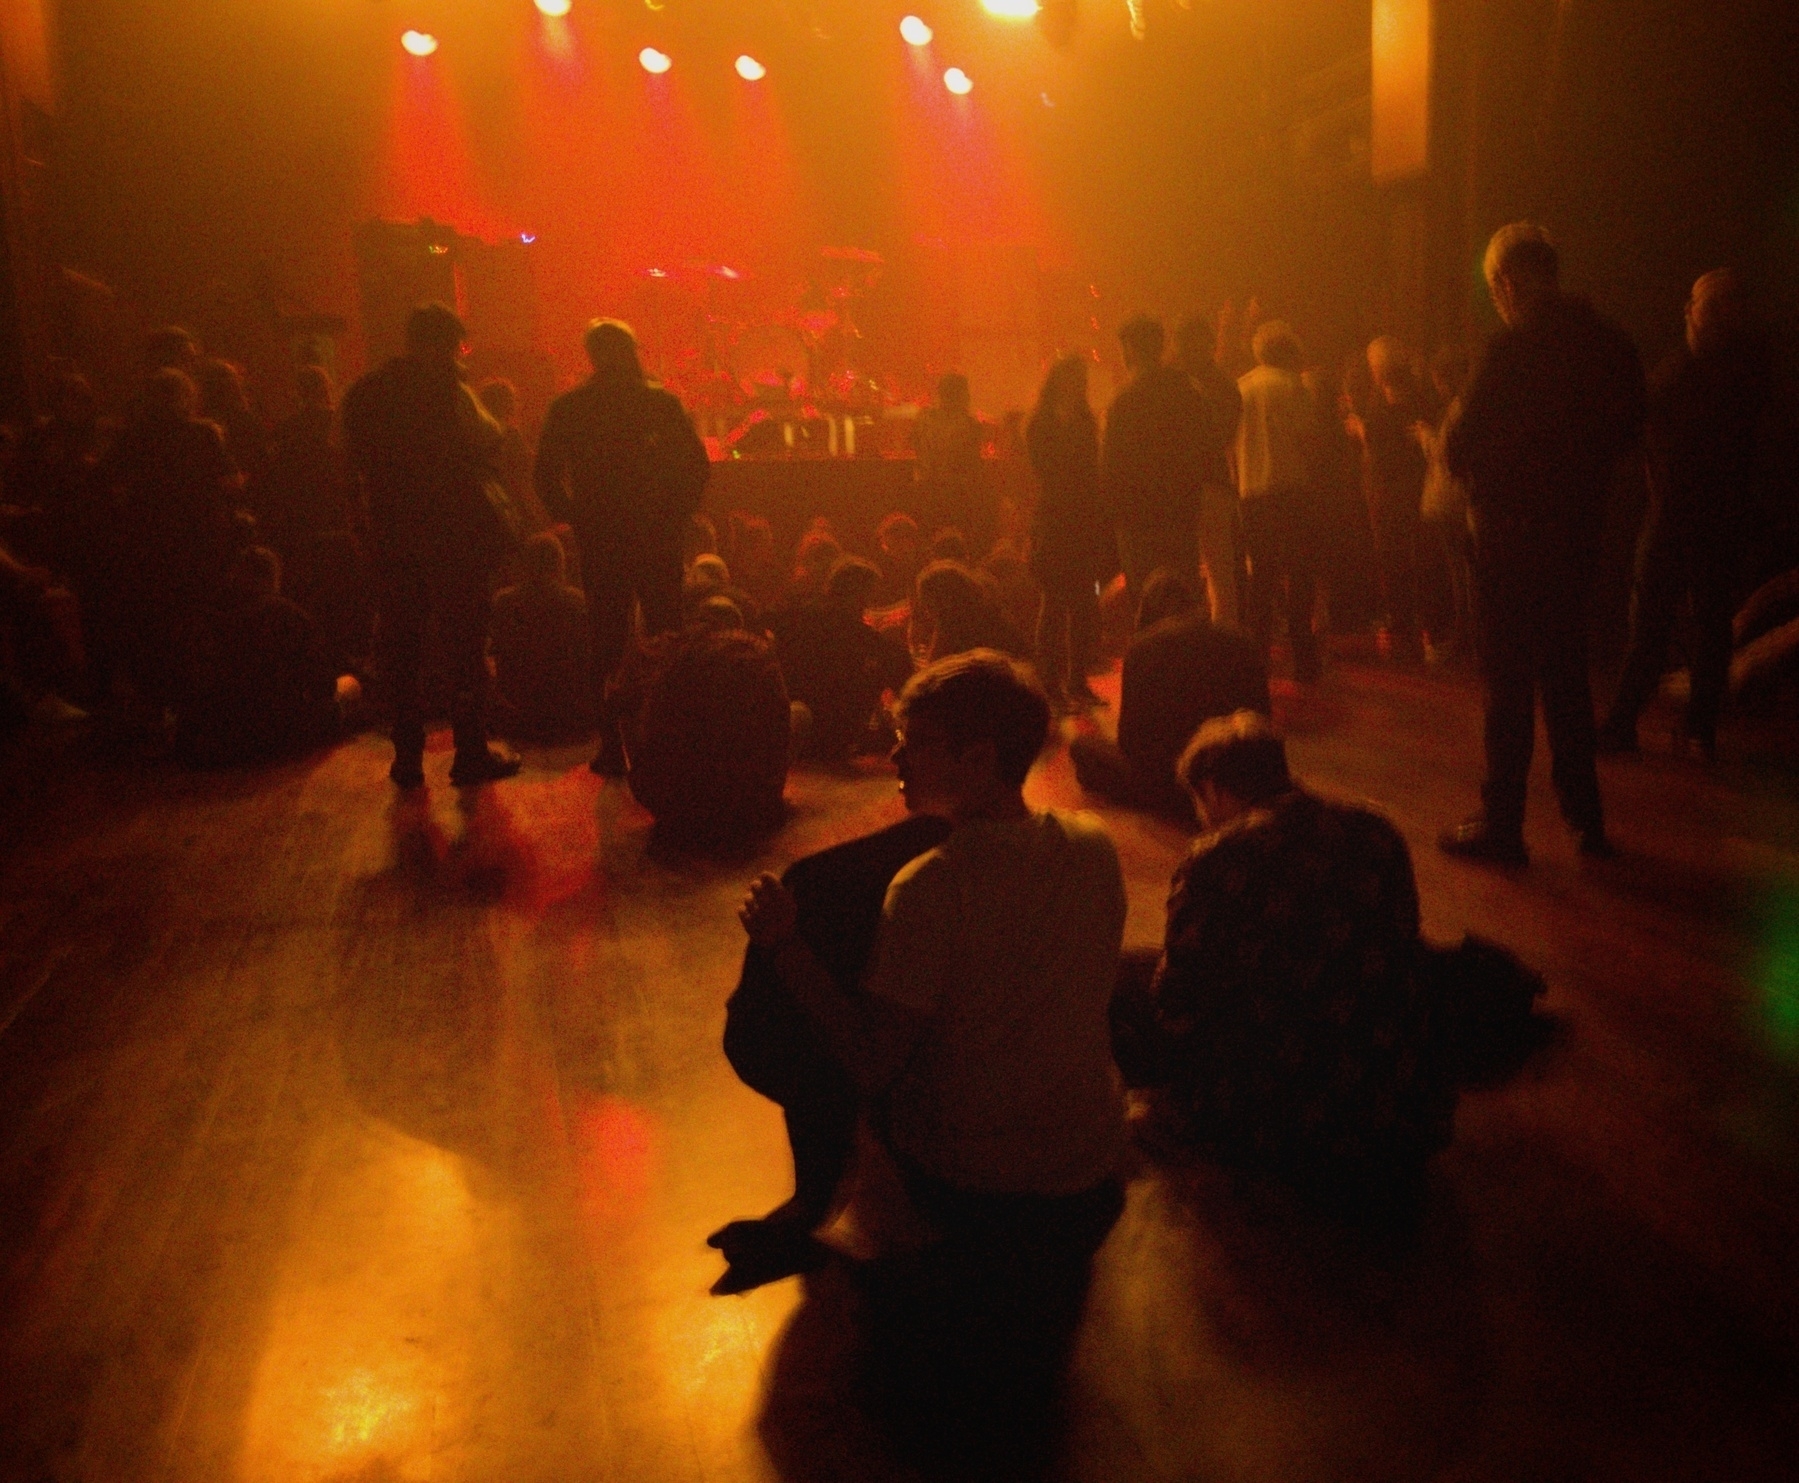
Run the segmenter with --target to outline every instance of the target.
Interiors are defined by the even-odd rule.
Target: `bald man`
[[[1691,684],[1681,743],[1708,761],[1715,755],[1716,720],[1724,697],[1732,649],[1732,616],[1750,523],[1758,431],[1768,393],[1768,349],[1747,312],[1740,281],[1731,269],[1717,269],[1697,279],[1685,311],[1685,342],[1659,369],[1652,383],[1647,433],[1650,501],[1638,547],[1629,653],[1615,699],[1598,738],[1601,752],[1636,752],[1638,718],[1660,682],[1682,597],[1691,596],[1696,636],[1691,663]]]

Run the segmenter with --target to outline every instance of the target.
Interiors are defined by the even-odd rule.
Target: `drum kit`
[[[749,270],[730,264],[691,260],[639,270],[653,368],[666,387],[681,398],[700,428],[728,446],[780,441],[767,452],[794,449],[795,425],[808,448],[817,432],[806,424],[869,417],[897,400],[888,387],[864,368],[866,340],[858,321],[859,309],[886,269],[881,253],[855,247],[825,247],[810,275],[768,291]],[[834,426],[828,439],[832,451],[841,451]]]

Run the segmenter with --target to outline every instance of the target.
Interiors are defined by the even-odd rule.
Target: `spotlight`
[[[535,4],[540,13],[547,17],[556,18],[566,17],[570,13],[572,0],[535,0]]]
[[[408,30],[401,36],[401,44],[404,50],[414,57],[427,57],[433,54],[438,48],[439,43],[433,35],[415,30]]]
[[[943,81],[947,90],[958,96],[966,96],[972,91],[973,85],[972,81],[964,71],[957,67],[950,67],[943,75]]]
[[[917,47],[928,46],[934,38],[933,30],[925,21],[915,15],[907,15],[901,20],[899,29],[903,39],[910,45]]]
[[[734,65],[737,75],[742,79],[749,82],[756,82],[766,78],[767,68],[753,57],[746,54],[738,56]]]
[[[646,47],[639,54],[639,61],[644,70],[654,75],[666,74],[672,66],[672,60],[668,55],[652,47]]]
[[[983,9],[989,14],[1003,19],[1029,19],[1036,15],[1040,7],[1039,0],[982,0]]]

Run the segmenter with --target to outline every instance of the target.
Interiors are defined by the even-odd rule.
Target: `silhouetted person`
[[[551,403],[540,438],[534,475],[537,492],[552,517],[568,521],[578,535],[591,626],[595,689],[601,727],[600,746],[591,766],[602,775],[623,776],[626,764],[618,732],[619,719],[606,704],[606,689],[630,640],[633,603],[641,607],[644,634],[653,637],[680,624],[683,537],[688,519],[699,506],[710,471],[706,451],[677,398],[646,380],[631,329],[618,321],[601,319],[590,324],[583,342],[593,373],[589,380]]]
[[[455,753],[450,779],[459,786],[512,776],[520,769],[518,758],[490,746],[487,735],[485,650],[490,612],[491,574],[510,546],[510,533],[483,492],[502,434],[464,381],[458,359],[466,329],[450,309],[433,303],[413,310],[406,324],[406,352],[358,380],[345,395],[342,418],[347,453],[362,484],[379,595],[381,670],[392,697],[394,760],[389,775],[402,789],[422,786],[425,716],[419,681],[426,625],[433,616],[448,671]]]
[[[1429,1012],[1416,972],[1420,915],[1409,853],[1396,828],[1371,811],[1319,799],[1290,779],[1283,745],[1264,716],[1246,711],[1201,726],[1180,761],[1181,774],[1207,827],[1174,875],[1163,954],[1146,1003],[1123,998],[1116,1010],[1131,1078],[1164,1089],[1159,1109],[1176,1136],[1241,1165],[1277,1173],[1319,1192],[1359,1200],[1404,1188],[1450,1137],[1455,1095],[1449,1069],[1434,1053]]]
[[[1373,388],[1370,404],[1360,419],[1365,460],[1366,488],[1377,570],[1393,658],[1410,662],[1422,659],[1420,620],[1422,501],[1428,464],[1425,451],[1415,430],[1425,419],[1425,410],[1403,345],[1388,335],[1369,344],[1367,357]]]
[[[1266,667],[1257,644],[1239,630],[1213,625],[1192,591],[1177,577],[1159,568],[1145,584],[1134,635],[1124,656],[1116,743],[1095,735],[1079,735],[1070,742],[1070,756],[1080,785],[1087,791],[1131,807],[1158,812],[1189,825],[1194,821],[1190,795],[1177,777],[1176,763],[1196,730],[1205,721],[1242,710],[1271,711]]]
[[[1584,300],[1560,291],[1558,252],[1542,228],[1519,222],[1497,232],[1486,249],[1485,274],[1504,327],[1492,336],[1446,443],[1449,471],[1468,483],[1475,531],[1474,557],[1482,670],[1486,688],[1484,809],[1439,840],[1446,852],[1500,863],[1523,864],[1527,859],[1522,830],[1534,733],[1535,696],[1540,689],[1560,807],[1588,856],[1610,855],[1594,758],[1595,732],[1587,654],[1587,602],[1596,570],[1609,481],[1621,457],[1638,440],[1646,395],[1640,360],[1627,335]]]
[[[1040,490],[1032,528],[1030,567],[1043,593],[1036,629],[1037,663],[1054,705],[1069,701],[1088,706],[1099,702],[1087,679],[1097,659],[1100,631],[1097,584],[1110,579],[1117,566],[1115,535],[1100,502],[1098,426],[1087,400],[1087,361],[1072,355],[1055,363],[1046,378],[1026,430],[1026,444]]]
[[[337,732],[336,675],[320,643],[316,624],[301,608],[280,595],[282,566],[276,553],[262,546],[239,551],[228,572],[224,600],[209,624],[196,692],[181,714],[181,747],[195,761],[211,764],[248,762],[303,752],[331,739]]]
[[[551,520],[533,485],[531,451],[517,422],[518,400],[516,388],[505,378],[491,378],[477,387],[477,395],[489,414],[502,429],[504,436],[495,459],[497,475],[511,497],[527,532],[536,533],[550,528]]]
[[[220,589],[232,541],[231,499],[237,475],[216,424],[193,416],[197,398],[192,382],[180,371],[165,368],[148,376],[134,417],[121,432],[96,472],[97,481],[115,502],[120,654],[142,700],[154,707],[176,704],[186,695],[205,611]]]
[[[978,648],[992,648],[1019,658],[1028,652],[1022,637],[1009,624],[999,606],[996,593],[982,577],[957,561],[935,561],[920,573],[913,609],[913,633],[921,642],[928,662]]]
[[[1267,321],[1257,328],[1252,344],[1257,365],[1238,380],[1243,406],[1236,453],[1240,516],[1250,575],[1244,603],[1245,625],[1267,655],[1272,640],[1276,604],[1283,605],[1296,678],[1307,683],[1317,678],[1320,668],[1317,644],[1312,629],[1315,577],[1308,455],[1316,439],[1316,410],[1301,377],[1302,348],[1282,321]]]
[[[1446,451],[1449,430],[1458,419],[1471,368],[1469,355],[1459,347],[1441,348],[1432,359],[1431,378],[1438,405],[1444,409],[1437,427],[1424,430],[1421,440],[1426,454],[1427,470],[1421,509],[1422,521],[1428,540],[1441,552],[1449,584],[1448,632],[1432,638],[1441,653],[1447,644],[1463,654],[1471,651],[1474,640],[1474,603],[1471,566],[1468,494],[1465,484],[1448,470]]]
[[[834,564],[823,593],[811,602],[792,605],[772,616],[777,652],[790,699],[806,704],[813,717],[807,750],[829,763],[845,761],[871,733],[871,721],[885,691],[898,692],[913,672],[910,657],[904,646],[876,632],[863,617],[881,578],[875,565],[858,557],[843,556]]]
[[[254,506],[254,497],[268,471],[269,437],[267,426],[251,407],[239,368],[226,360],[213,358],[200,360],[193,375],[200,394],[199,414],[215,422],[223,433],[225,444]]]
[[[922,563],[920,531],[917,521],[911,515],[895,511],[883,517],[877,529],[878,563],[882,573],[882,583],[877,593],[877,601],[884,606],[910,601]]]
[[[1090,1259],[1123,1207],[1117,1169],[1124,1145],[1123,1107],[1107,1021],[1126,909],[1122,876],[1112,841],[1091,816],[1029,809],[1021,788],[1049,729],[1049,703],[1028,670],[989,650],[964,654],[922,670],[902,694],[897,762],[909,812],[945,817],[953,827],[943,842],[901,868],[888,888],[864,993],[847,992],[801,935],[795,897],[769,874],[757,879],[741,912],[748,933],[864,1099],[882,1110],[875,1121],[916,1207],[937,1235],[925,1251],[866,1272],[868,1358],[897,1419],[921,1426],[1014,1422],[1045,1407],[1054,1393],[1087,1287]]]
[[[553,532],[540,532],[525,543],[521,555],[524,580],[495,594],[491,637],[498,697],[513,735],[534,740],[563,740],[585,733],[591,725],[594,711],[591,686],[590,629],[585,595],[567,582],[563,547]]]
[[[1213,623],[1233,628],[1239,624],[1237,525],[1238,497],[1229,463],[1242,415],[1242,398],[1235,379],[1220,368],[1216,357],[1217,325],[1201,315],[1185,319],[1176,332],[1176,365],[1188,375],[1206,410],[1206,437],[1203,449],[1202,485],[1199,515],[1199,542]]]
[[[741,843],[774,830],[785,816],[783,791],[792,749],[790,701],[771,642],[742,629],[741,615],[727,599],[715,596],[702,605],[696,622],[683,630],[653,636],[625,661],[614,699],[623,721],[632,795],[654,818],[662,835],[678,843],[703,847]]]
[[[969,530],[976,521],[985,431],[971,411],[971,393],[967,377],[951,371],[938,379],[936,404],[920,413],[913,430],[912,441],[916,458],[917,496],[923,524],[928,530],[946,524]]]
[[[1728,680],[1732,646],[1732,614],[1751,522],[1759,427],[1769,388],[1768,347],[1748,319],[1736,275],[1726,268],[1703,275],[1694,285],[1686,309],[1685,344],[1659,368],[1651,388],[1647,421],[1650,503],[1639,542],[1629,653],[1609,715],[1600,733],[1604,751],[1636,751],[1638,718],[1658,686],[1682,598],[1691,599],[1695,636],[1684,739],[1709,760],[1715,753],[1716,725]]]
[[[1163,567],[1191,582],[1197,580],[1200,564],[1198,531],[1208,464],[1211,416],[1185,370],[1163,364],[1164,332],[1160,321],[1145,317],[1128,320],[1118,332],[1130,381],[1115,397],[1106,416],[1100,478],[1104,503],[1116,531],[1118,551],[1130,592],[1136,595],[1152,570]]]

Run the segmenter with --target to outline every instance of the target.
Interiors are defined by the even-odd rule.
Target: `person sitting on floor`
[[[531,537],[520,551],[524,581],[495,595],[491,635],[496,674],[497,710],[514,738],[541,741],[572,739],[592,728],[590,629],[585,593],[567,582],[564,548],[555,534],[545,531]]]
[[[877,528],[878,564],[882,573],[882,582],[877,594],[877,604],[884,606],[909,603],[921,565],[919,526],[916,520],[905,512],[895,511],[883,517]]]
[[[957,561],[933,561],[919,576],[912,614],[913,643],[932,661],[978,648],[992,648],[1020,658],[1028,651],[1022,638],[1005,619],[992,583]]]
[[[338,733],[337,680],[324,654],[315,623],[306,612],[280,595],[281,565],[277,553],[265,547],[251,547],[237,554],[227,572],[225,603],[211,621],[203,643],[196,692],[181,712],[178,743],[183,753],[201,764],[229,764],[300,754],[330,740]]]
[[[784,787],[793,743],[790,703],[771,642],[744,630],[740,610],[726,597],[715,595],[702,603],[694,623],[678,633],[656,636],[628,657],[611,698],[618,713],[628,718],[624,726],[630,791],[669,838],[702,847],[749,839],[778,827],[785,814]]]
[[[1174,875],[1163,953],[1146,1001],[1124,998],[1114,1012],[1121,1029],[1121,1061],[1133,1079],[1162,1089],[1158,1109],[1175,1137],[1237,1164],[1287,1177],[1312,1192],[1336,1198],[1373,1198],[1407,1188],[1429,1157],[1449,1143],[1455,1099],[1451,1070],[1434,1048],[1429,997],[1418,972],[1419,904],[1407,844],[1390,822],[1366,809],[1325,801],[1291,779],[1283,745],[1264,715],[1247,710],[1203,724],[1180,761],[1181,774],[1208,828]]]
[[[1194,819],[1192,800],[1176,776],[1176,763],[1195,730],[1207,720],[1242,710],[1270,712],[1269,683],[1259,646],[1240,630],[1215,626],[1187,583],[1160,567],[1145,582],[1138,613],[1138,631],[1125,652],[1116,744],[1096,735],[1077,735],[1069,746],[1079,785],[1090,792],[1128,806],[1163,813],[1190,825]]]
[[[880,1106],[879,1129],[914,1205],[937,1235],[925,1254],[870,1274],[870,1357],[904,1387],[918,1416],[945,1410],[977,1418],[1051,1392],[1083,1301],[1091,1257],[1122,1209],[1123,1102],[1107,1022],[1125,916],[1123,877],[1112,841],[1092,816],[1031,810],[1021,789],[1049,730],[1049,702],[1030,670],[989,649],[958,655],[919,672],[901,695],[896,760],[908,812],[942,816],[953,826],[946,840],[902,867],[888,888],[864,992],[849,994],[798,932],[798,903],[772,875],[757,878],[741,912],[747,933],[865,1099]]]
[[[774,615],[774,630],[782,669],[791,699],[805,704],[813,714],[808,752],[826,762],[844,762],[871,733],[871,723],[884,691],[899,691],[913,670],[905,647],[874,631],[863,616],[880,580],[879,569],[861,557],[843,556],[832,566],[823,595],[813,602],[794,605]]]

